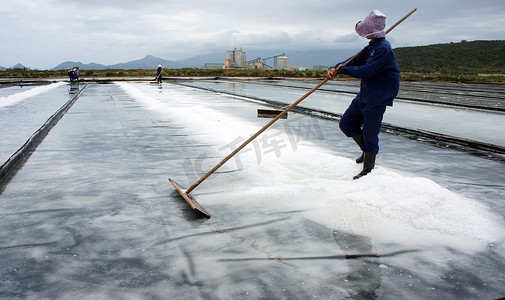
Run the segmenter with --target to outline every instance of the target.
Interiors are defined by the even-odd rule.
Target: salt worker
[[[382,120],[387,106],[393,106],[393,99],[398,95],[400,80],[400,72],[390,44],[386,39],[385,25],[386,15],[375,9],[354,27],[359,36],[370,40],[369,44],[363,52],[347,66],[343,66],[346,61],[338,63],[327,71],[327,78],[334,79],[338,73],[361,79],[360,91],[346,110],[339,123],[340,130],[348,137],[352,137],[363,153],[356,159],[356,163],[363,163],[363,170],[352,179],[357,179],[370,173],[375,166],[376,155],[379,151],[379,134]]]
[[[76,67],[73,68],[74,76],[74,80],[78,81],[79,79],[79,69]]]
[[[70,68],[68,68],[67,71],[67,76],[69,77],[69,81],[73,81],[74,75],[75,72]]]
[[[156,81],[159,83],[163,82],[162,81],[162,77],[161,73],[163,68],[162,67],[161,65],[158,65],[157,70],[157,74]]]
[[[72,69],[68,69],[67,74],[71,82],[80,80],[79,79],[79,73],[77,68],[75,67]]]

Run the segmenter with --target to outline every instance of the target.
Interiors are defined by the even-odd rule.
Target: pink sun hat
[[[386,32],[384,31],[385,27],[385,23],[386,15],[378,10],[373,10],[365,19],[357,23],[355,27],[355,30],[358,35],[365,38],[380,38],[386,36]]]

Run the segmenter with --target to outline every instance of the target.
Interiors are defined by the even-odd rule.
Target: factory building
[[[246,59],[246,53],[241,49],[236,49],[231,51],[227,51],[226,56],[224,63],[224,68],[245,68],[268,69],[289,69],[289,59],[284,53],[266,58],[257,57],[256,59],[248,61]],[[273,59],[273,64],[268,61]]]
[[[236,48],[232,51],[227,51],[227,53],[225,61],[225,68],[245,68],[247,67],[246,54],[242,49],[236,49]]]

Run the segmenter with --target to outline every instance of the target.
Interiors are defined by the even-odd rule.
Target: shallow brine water
[[[505,136],[496,129],[505,127],[505,113],[444,106],[411,101],[395,100],[393,106],[387,108],[383,121],[392,125],[415,129],[421,129],[491,144],[505,146]],[[301,90],[287,88],[283,85],[293,85],[313,88],[315,85],[287,82],[280,82],[276,85],[261,85],[254,82],[202,81],[192,81],[191,85],[210,89],[234,92],[243,95],[275,100],[290,104],[305,94],[308,90]],[[317,91],[302,102],[299,106],[317,109],[339,114],[343,114],[355,96],[354,94],[321,92]],[[433,98],[440,100],[445,95],[415,93],[407,91],[399,94],[403,96],[411,96],[422,99]],[[339,86],[331,82],[327,88],[326,84],[323,88],[331,90],[341,90],[358,93],[360,87]],[[467,96],[468,101],[474,104],[482,103],[482,98],[476,99]],[[505,96],[501,101],[505,105]],[[451,102],[459,102],[452,98]]]

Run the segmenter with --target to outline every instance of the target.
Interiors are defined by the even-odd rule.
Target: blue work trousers
[[[379,153],[379,139],[378,137],[384,113],[386,109],[386,105],[381,105],[375,106],[358,102],[355,99],[347,109],[339,122],[339,126],[342,132],[348,137],[352,137],[357,135],[363,130],[363,139],[364,143],[363,152],[370,153]]]

